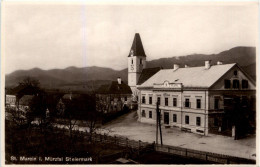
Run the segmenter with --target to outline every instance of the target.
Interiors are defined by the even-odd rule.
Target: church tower
[[[130,86],[134,96],[137,90],[136,87],[137,83],[142,71],[146,66],[146,57],[145,53],[141,40],[139,33],[136,33],[134,38],[133,43],[128,56],[128,85]]]

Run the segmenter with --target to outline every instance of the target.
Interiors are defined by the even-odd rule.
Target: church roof
[[[204,65],[203,67],[198,67],[180,68],[176,70],[170,69],[163,69],[158,72],[138,87],[141,87],[139,88],[146,87],[153,87],[154,84],[161,84],[165,82],[163,81],[167,81],[170,83],[182,83],[183,87],[186,88],[208,88],[210,87],[232,68],[237,64],[235,63],[231,64],[215,65],[212,65],[209,69],[205,69]]]
[[[162,67],[156,67],[154,68],[149,68],[143,69],[138,81],[137,85],[141,85],[143,83],[148,79],[162,69],[160,68]]]
[[[140,37],[139,33],[136,33],[134,38],[132,46],[128,56],[129,57],[131,56],[131,52],[133,52],[133,56],[142,56],[146,57],[146,55],[141,41],[141,37]]]
[[[126,84],[124,83],[118,84],[118,82],[116,81],[112,81],[111,84],[107,85],[105,85],[99,86],[101,87],[97,90],[97,94],[132,94],[131,88]]]

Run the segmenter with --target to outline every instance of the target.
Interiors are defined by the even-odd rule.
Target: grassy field
[[[73,164],[88,163],[93,164],[100,163],[100,157],[111,155],[122,152],[122,148],[115,145],[110,145],[108,146],[100,143],[88,142],[80,133],[75,133],[71,139],[69,138],[68,131],[57,129],[50,129],[42,131],[37,127],[23,128],[19,128],[12,125],[10,121],[6,121],[6,138],[5,142],[6,156],[6,164],[64,164],[64,163]],[[89,158],[89,160],[82,162],[78,161],[74,162],[70,161],[66,161],[66,157]],[[51,160],[45,161],[45,157],[59,157],[63,157],[63,161],[49,161]],[[31,157],[36,158],[36,160],[31,161],[24,158]],[[14,160],[13,157],[16,157],[17,160]],[[42,161],[40,160],[42,157]],[[113,161],[113,159],[110,160]]]

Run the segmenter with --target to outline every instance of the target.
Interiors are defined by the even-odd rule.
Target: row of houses
[[[59,115],[63,115],[66,108],[68,107],[69,103],[75,103],[73,107],[77,112],[80,110],[91,110],[101,112],[105,114],[110,113],[115,113],[121,111],[126,107],[128,108],[131,107],[132,101],[132,92],[129,86],[121,81],[121,78],[118,78],[117,81],[113,81],[107,85],[103,85],[96,91],[94,96],[86,92],[76,92],[68,91],[70,92],[53,91],[47,90],[45,96],[47,108],[50,112],[55,113]],[[37,96],[37,92],[28,91],[24,91],[25,89],[29,90],[23,86],[20,85],[14,88],[6,90],[5,103],[6,108],[12,108],[20,111],[24,113],[30,111],[30,104],[35,96]],[[91,106],[96,106],[96,109],[91,109]],[[87,109],[86,108],[87,103],[89,105]]]

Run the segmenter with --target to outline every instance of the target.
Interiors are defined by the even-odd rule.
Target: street
[[[238,140],[234,140],[233,138],[225,136],[210,134],[207,136],[203,136],[196,134],[181,131],[179,128],[166,128],[162,127],[163,140],[163,144],[167,145],[176,146],[203,151],[211,152],[244,158],[252,159],[256,160],[256,136],[254,135],[249,136],[246,138]],[[141,140],[147,142],[154,142],[156,139],[156,126],[148,124],[137,122],[137,115],[135,111],[132,112],[124,115],[112,121],[108,124],[101,128],[105,129],[110,131],[109,135],[117,135],[124,136],[130,139],[137,140]]]

